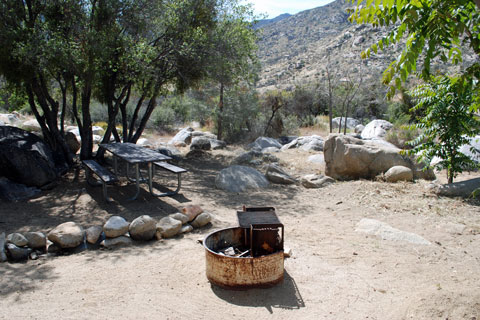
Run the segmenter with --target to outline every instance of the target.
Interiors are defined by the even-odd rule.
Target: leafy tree
[[[211,35],[210,58],[208,71],[210,79],[219,84],[219,96],[217,122],[217,136],[221,141],[223,134],[223,127],[224,97],[226,88],[236,86],[241,80],[251,83],[256,79],[258,66],[258,62],[256,54],[257,46],[256,47],[257,31],[253,27],[255,18],[250,5],[240,5],[238,0],[220,0],[218,18],[216,27]]]
[[[406,35],[406,44],[402,53],[384,72],[382,82],[390,85],[389,96],[393,96],[396,88],[400,88],[402,83],[406,81],[409,74],[417,71],[417,64],[421,55],[424,59],[423,65],[419,71],[420,77],[428,80],[431,74],[431,64],[434,59],[439,58],[445,62],[449,61],[456,64],[462,61],[462,48],[467,47],[474,52],[477,57],[476,62],[466,68],[462,75],[465,79],[480,78],[480,33],[480,0],[451,0],[447,1],[437,0],[349,0],[357,6],[351,13],[350,20],[359,23],[369,23],[375,26],[392,26],[392,31],[363,53],[363,57],[369,56],[372,51],[376,53],[378,49],[384,50],[388,45],[399,42]],[[474,87],[476,108],[478,108],[479,100],[480,82],[477,82]]]
[[[417,124],[412,125],[412,128],[421,129],[421,135],[410,143],[414,148],[407,153],[412,154],[421,154],[420,160],[425,159],[429,164],[435,156],[441,159],[435,166],[440,169],[447,169],[448,183],[452,183],[455,176],[469,166],[473,167],[477,165],[469,158],[459,151],[460,146],[469,143],[469,137],[475,136],[479,131],[479,123],[472,109],[473,99],[472,89],[474,81],[468,81],[462,78],[450,78],[445,76],[432,79],[429,83],[420,86],[411,92],[412,97],[419,99],[413,110],[426,109],[426,115],[420,119]]]

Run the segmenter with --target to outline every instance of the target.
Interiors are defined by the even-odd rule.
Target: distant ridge
[[[289,17],[292,16],[292,15],[288,13],[285,13],[271,19],[263,19],[258,21],[254,26],[255,29],[259,29],[264,27],[269,24],[277,22]]]

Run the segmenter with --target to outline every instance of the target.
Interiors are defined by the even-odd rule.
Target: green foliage
[[[418,99],[417,104],[413,109],[425,108],[427,114],[411,127],[422,130],[421,135],[410,143],[414,148],[408,153],[413,154],[420,154],[420,160],[426,160],[428,164],[436,156],[442,160],[434,166],[440,169],[446,169],[449,184],[453,182],[453,178],[468,166],[475,166],[474,162],[465,155],[458,151],[460,146],[469,142],[468,138],[476,135],[479,131],[479,122],[472,110],[473,98],[472,90],[474,86],[473,81],[466,81],[462,78],[437,77],[433,79],[428,83],[420,86],[411,92],[412,96]]]
[[[425,1],[415,0],[365,0],[349,0],[358,7],[351,12],[350,20],[359,23],[369,23],[375,26],[393,26],[393,30],[378,42],[362,53],[363,59],[380,50],[385,50],[387,46],[398,42],[406,36],[405,48],[401,54],[384,72],[382,80],[384,84],[390,84],[389,97],[393,97],[396,88],[400,88],[410,74],[418,72],[423,79],[429,79],[431,72],[431,64],[434,59],[438,58],[445,62],[449,61],[455,65],[462,61],[462,47],[469,47],[480,58],[480,8],[476,6],[474,0],[453,0],[445,1],[429,0]],[[478,61],[467,67],[463,74],[466,79],[480,79],[480,64]],[[425,61],[421,69],[417,64],[421,55]],[[475,86],[479,91],[479,82]],[[478,108],[478,99],[476,104]]]

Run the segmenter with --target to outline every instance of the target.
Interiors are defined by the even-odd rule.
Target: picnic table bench
[[[157,167],[159,167],[172,173],[177,174],[177,181],[178,181],[176,190],[169,192],[164,193],[163,195],[174,195],[178,193],[181,187],[181,174],[187,172],[187,170],[183,168],[174,165],[167,162],[154,162],[153,164]]]
[[[112,184],[118,181],[118,179],[116,175],[110,172],[110,171],[99,164],[94,160],[81,160],[85,168],[86,176],[87,183],[94,185],[98,185],[98,183],[91,183],[91,176],[93,172],[101,181],[103,189],[103,196],[107,202],[111,202],[111,200],[108,196],[107,191],[107,185]]]

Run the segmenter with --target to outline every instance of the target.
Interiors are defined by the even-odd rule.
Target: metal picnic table
[[[157,197],[173,194],[171,193],[166,193],[158,194],[154,192],[152,185],[154,170],[154,162],[171,160],[172,158],[144,147],[131,143],[111,143],[107,144],[101,144],[98,146],[113,154],[115,175],[118,172],[117,159],[119,158],[123,160],[127,163],[127,171],[126,175],[129,180],[135,182],[136,186],[136,194],[128,200],[134,200],[138,197],[140,190],[140,183],[148,182],[150,194]],[[148,175],[147,179],[140,179],[140,165],[146,164],[148,168]],[[131,179],[128,175],[129,167],[128,165],[133,165],[135,169],[135,178]]]

